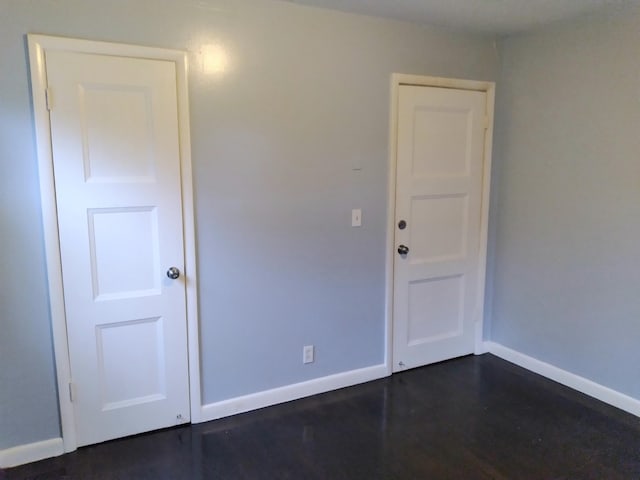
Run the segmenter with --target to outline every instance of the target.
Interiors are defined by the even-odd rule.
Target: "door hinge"
[[[490,120],[489,116],[485,116],[484,119],[484,129],[489,129],[490,125]]]
[[[76,388],[75,383],[71,382],[69,382],[69,393],[70,401],[73,402],[75,401],[76,395]]]
[[[45,93],[46,105],[48,111],[51,111],[53,107],[52,95],[50,86],[45,89]]]

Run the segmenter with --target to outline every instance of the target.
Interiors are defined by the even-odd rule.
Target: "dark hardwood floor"
[[[640,418],[625,413],[491,356],[471,356],[397,374],[389,378],[204,424],[174,428],[82,448],[73,453],[4,471],[0,477],[7,480],[20,479],[296,479],[614,479],[640,479]]]

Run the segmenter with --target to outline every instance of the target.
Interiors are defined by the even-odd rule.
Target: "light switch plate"
[[[361,209],[352,209],[352,227],[360,227],[362,224],[362,213]]]

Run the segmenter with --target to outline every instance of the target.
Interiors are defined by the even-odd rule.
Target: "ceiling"
[[[394,19],[479,33],[504,35],[528,31],[549,23],[582,15],[608,6],[638,3],[639,0],[287,0],[294,3]]]

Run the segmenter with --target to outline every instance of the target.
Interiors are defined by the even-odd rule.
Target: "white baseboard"
[[[29,444],[21,445],[0,451],[0,468],[9,468],[61,455],[65,452],[62,438],[53,438],[51,439],[37,442]]]
[[[640,400],[632,397],[557,367],[534,358],[499,344],[492,342],[485,342],[487,351],[509,362],[541,375],[580,392],[632,414],[640,417]]]
[[[385,364],[345,372],[260,392],[204,405],[202,406],[198,421],[203,422],[282,403],[321,393],[359,384],[389,376],[388,370]]]

